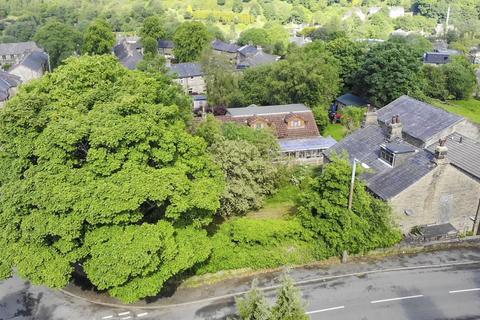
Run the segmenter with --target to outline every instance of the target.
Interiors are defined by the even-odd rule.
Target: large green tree
[[[79,52],[82,40],[81,34],[77,30],[72,27],[57,20],[49,20],[46,24],[39,28],[34,36],[34,40],[43,48],[48,52],[50,59],[51,68],[56,68],[64,59],[74,54]]]
[[[362,253],[375,248],[390,246],[401,239],[400,233],[393,228],[391,209],[387,203],[375,198],[367,192],[364,182],[357,175],[353,196],[353,203],[352,210],[348,209],[348,204],[351,172],[352,168],[344,158],[334,157],[333,162],[324,166],[321,173],[312,183],[310,187],[302,193],[298,213],[304,227],[313,231],[317,237],[319,250],[326,250],[326,256],[339,255],[345,250],[352,253]]]
[[[211,38],[205,25],[200,22],[185,22],[176,30],[173,40],[175,45],[174,52],[175,59],[179,62],[189,62],[198,60],[201,56],[204,50],[208,45]]]
[[[83,43],[83,53],[97,55],[107,54],[111,53],[115,44],[115,37],[112,30],[112,26],[104,20],[97,20],[89,25],[85,33]]]
[[[188,133],[180,109],[188,106],[177,106],[174,91],[180,94],[180,89],[171,82],[161,81],[147,73],[133,72],[122,67],[112,55],[69,58],[64,65],[41,79],[26,86],[0,112],[0,248],[0,278],[10,277],[14,267],[20,275],[33,283],[62,288],[68,284],[75,266],[82,266],[89,280],[99,288],[126,302],[157,294],[166,280],[206,259],[210,254],[209,241],[203,227],[210,223],[219,206],[219,198],[223,191],[223,174],[207,153],[205,141]]]
[[[287,56],[287,59],[271,64],[249,69],[244,72],[244,76],[240,83],[240,89],[244,96],[244,103],[261,105],[295,103],[304,103],[312,107],[319,104],[331,102],[336,96],[340,90],[341,82],[339,75],[338,61],[327,51],[322,43],[316,42],[301,49],[296,49]]]
[[[160,16],[152,16],[148,17],[144,20],[143,25],[140,31],[140,36],[143,38],[149,37],[158,40],[166,36],[166,30],[165,32],[164,22]]]
[[[447,88],[450,94],[457,99],[467,99],[471,97],[474,90],[477,84],[477,80],[474,67],[471,64],[464,56],[454,56],[452,62],[443,66],[442,68],[444,73],[446,77],[446,82]]]
[[[412,95],[419,90],[419,82],[421,66],[421,58],[413,48],[405,44],[392,41],[388,41],[374,46],[367,53],[362,69],[359,73],[360,80],[357,84],[357,90],[369,97],[373,104],[378,107],[381,107],[404,94],[408,94]]]

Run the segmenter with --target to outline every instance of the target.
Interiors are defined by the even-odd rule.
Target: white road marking
[[[385,302],[401,300],[407,299],[411,299],[423,297],[423,295],[414,295],[412,296],[401,297],[395,298],[387,299],[371,301],[370,303],[372,304]]]
[[[121,316],[130,314],[129,310],[128,312],[119,313],[118,315]]]
[[[148,313],[140,313],[142,314],[138,314],[137,317],[142,317],[148,315]]]
[[[113,318],[113,315],[108,315],[110,316],[105,316],[101,318],[103,319],[108,319]]]
[[[459,293],[465,292],[480,291],[480,288],[474,288],[470,289],[458,290],[449,291],[450,294]]]
[[[324,309],[316,310],[308,312],[306,312],[307,315],[312,314],[320,313],[323,312],[336,310],[340,309],[344,309],[346,307],[344,306],[339,306],[337,307],[333,307]]]

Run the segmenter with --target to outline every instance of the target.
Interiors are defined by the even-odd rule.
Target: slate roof
[[[479,179],[480,179],[480,142],[474,140],[458,133],[453,133],[447,137],[446,147],[448,148],[447,154],[446,156],[452,165],[462,170]],[[435,150],[439,143],[437,142],[427,147],[428,151],[434,154]]]
[[[115,46],[113,51],[115,55],[124,66],[129,69],[132,70],[136,69],[139,62],[143,60],[143,56],[139,50],[142,48],[141,41],[129,42],[125,41]]]
[[[431,64],[446,64],[451,62],[452,60],[451,56],[459,54],[457,53],[459,52],[447,51],[443,51],[439,52],[428,52],[424,54],[424,63]]]
[[[318,137],[307,138],[301,139],[283,139],[279,140],[280,148],[282,152],[290,152],[310,150],[325,150],[331,147],[338,142],[330,136],[328,137],[322,137],[318,136]]]
[[[369,166],[368,171],[361,176],[366,182],[368,188],[374,193],[382,199],[387,200],[392,198],[420,179],[432,170],[434,166],[431,161],[433,157],[430,153],[415,147],[401,140],[397,140],[393,143],[399,148],[409,149],[414,151],[411,156],[403,163],[393,168],[385,162],[380,159],[380,150],[382,145],[387,145],[386,134],[380,126],[372,125],[358,130],[351,134],[341,141],[324,152],[327,158],[331,158],[334,154],[341,155],[345,152],[347,152],[351,162],[354,158]]]
[[[207,99],[208,98],[204,95],[193,95],[192,97],[194,101],[206,101]]]
[[[18,65],[21,65],[26,67],[32,70],[39,71],[44,70],[48,64],[48,56],[46,53],[39,51],[34,51],[26,56]]]
[[[179,78],[185,78],[190,77],[203,76],[204,75],[201,64],[197,63],[181,63],[177,64],[172,64],[170,67],[171,74],[175,75]]]
[[[257,51],[257,47],[252,45],[245,45],[239,48],[238,47],[238,52],[242,55],[244,56],[251,55],[255,54]]]
[[[289,105],[259,106],[252,105],[244,108],[228,108],[226,116],[218,116],[217,119],[226,122],[235,122],[246,125],[251,125],[254,121],[265,121],[269,126],[275,130],[278,139],[294,139],[314,137],[320,136],[312,111],[303,104],[291,104]],[[292,128],[288,128],[288,119],[293,115],[303,120],[305,124],[304,127]]]
[[[212,43],[212,48],[217,51],[225,52],[230,53],[236,53],[239,48],[240,48],[238,45],[224,42],[220,40],[214,40]]]
[[[165,40],[161,39],[159,40],[158,41],[158,48],[166,49],[170,49],[174,48],[174,42],[171,40]]]
[[[21,80],[18,76],[10,74],[6,72],[0,71],[0,101],[5,101],[10,98],[10,93],[9,91],[11,88],[19,86],[21,84]]]
[[[237,69],[245,69],[251,67],[255,67],[267,64],[273,63],[279,60],[280,57],[275,55],[268,54],[262,51],[257,51],[255,54],[251,55],[247,55],[246,57],[240,58],[240,62],[237,65]]]
[[[270,115],[275,114],[287,114],[301,112],[312,112],[309,108],[303,104],[288,104],[284,105],[277,105],[263,106],[251,105],[247,107],[239,108],[231,108],[227,109],[228,114],[235,117],[236,116]]]
[[[347,106],[365,106],[367,105],[367,101],[364,99],[358,96],[354,95],[350,93],[347,93],[337,98],[336,101],[337,101]]]
[[[27,41],[29,42],[9,43],[0,43],[0,55],[8,55],[12,54],[17,55],[27,53],[25,52],[41,51],[41,49],[37,46],[35,42],[31,41]]]
[[[402,96],[378,111],[378,119],[385,124],[389,123],[393,115],[399,115],[403,126],[403,133],[421,141],[426,142],[431,138],[436,135],[455,124],[465,120],[463,118],[420,101],[407,96]]]

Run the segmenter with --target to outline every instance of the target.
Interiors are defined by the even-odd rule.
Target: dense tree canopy
[[[390,41],[375,45],[367,53],[362,69],[359,73],[360,77],[360,81],[357,85],[357,90],[370,97],[370,99],[375,106],[381,107],[404,94],[414,95],[419,89],[419,81],[421,66],[421,56],[411,47],[401,43]]]
[[[37,30],[34,39],[40,46],[46,50],[50,57],[50,64],[52,68],[56,67],[66,58],[80,51],[80,48],[82,40],[80,33],[72,27],[57,20],[51,20]]]
[[[175,57],[178,62],[189,62],[198,60],[202,54],[202,51],[207,47],[209,42],[211,39],[207,29],[203,23],[199,22],[185,22],[177,29],[173,38],[175,43],[174,52]]]
[[[223,191],[223,175],[207,153],[205,140],[189,134],[179,108],[186,107],[172,104],[179,101],[171,91],[181,89],[166,81],[160,81],[146,73],[128,71],[111,56],[85,56],[70,59],[56,71],[28,85],[0,111],[0,245],[0,278],[8,277],[15,266],[20,275],[35,283],[55,287],[64,287],[69,281],[75,265],[82,264],[89,279],[94,285],[127,302],[156,294],[169,278],[206,259],[210,251],[206,232],[201,228],[209,223],[219,207],[219,198]]]
[[[361,253],[375,248],[389,246],[400,240],[400,233],[393,229],[391,211],[388,204],[374,197],[366,191],[364,182],[357,178],[354,189],[352,210],[348,209],[351,168],[347,160],[337,157],[333,162],[324,166],[322,172],[312,183],[311,188],[303,193],[298,211],[304,227],[311,230],[318,236],[318,247],[326,251],[326,255],[339,255],[345,250],[352,253]]]
[[[115,37],[112,31],[112,27],[106,21],[102,20],[97,20],[90,25],[86,30],[83,42],[83,53],[95,55],[107,54],[111,53],[115,44]]]

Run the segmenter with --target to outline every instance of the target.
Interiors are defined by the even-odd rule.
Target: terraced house
[[[480,142],[466,135],[470,132],[468,122],[463,118],[406,96],[402,96],[378,111],[371,110],[367,112],[364,126],[324,152],[328,160],[335,156],[346,152],[350,159],[368,168],[361,176],[366,182],[368,189],[376,196],[390,203],[394,209],[396,221],[405,233],[409,233],[414,226],[435,225],[443,225],[454,228],[461,232],[472,231],[478,215],[480,196]]]

